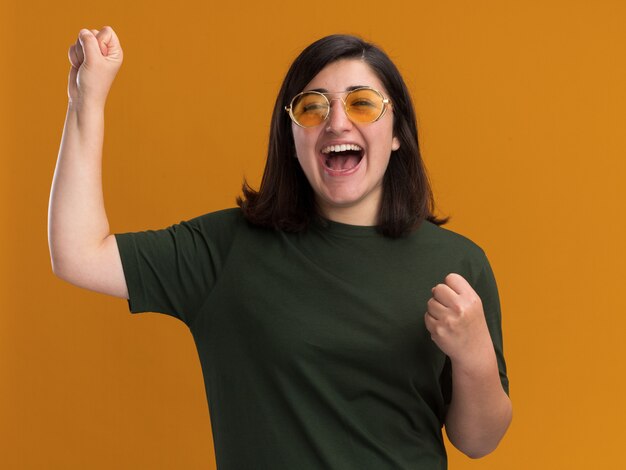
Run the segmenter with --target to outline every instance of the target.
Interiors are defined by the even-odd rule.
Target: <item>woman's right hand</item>
[[[68,93],[70,102],[79,103],[92,103],[104,106],[109,91],[123,60],[123,52],[116,34],[110,26],[105,26],[101,31],[84,29],[80,30],[77,42],[69,47],[68,55],[72,66],[69,74]]]

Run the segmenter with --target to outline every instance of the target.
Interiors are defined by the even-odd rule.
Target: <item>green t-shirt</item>
[[[201,216],[161,230],[116,235],[128,287],[130,312],[159,312],[178,317],[191,329],[201,362],[211,417],[217,463],[220,470],[407,469],[434,470],[448,467],[441,431],[452,390],[450,362],[431,339],[423,321],[431,289],[453,271],[465,277],[481,298],[497,356],[503,388],[509,393],[502,347],[500,309],[495,279],[483,250],[466,238],[426,221],[408,237],[397,239],[384,238],[372,227],[359,227],[332,222],[315,224],[303,234],[292,234],[251,226],[237,209],[230,209]]]

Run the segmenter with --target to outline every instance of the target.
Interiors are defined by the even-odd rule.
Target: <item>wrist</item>
[[[465,351],[464,354],[454,357],[450,357],[453,373],[473,377],[483,377],[491,375],[495,372],[499,375],[495,350],[491,341],[489,341],[477,346],[471,350]]]
[[[73,99],[71,97],[68,102],[68,109],[75,111],[79,113],[94,113],[103,112],[105,108],[106,99],[80,98]]]

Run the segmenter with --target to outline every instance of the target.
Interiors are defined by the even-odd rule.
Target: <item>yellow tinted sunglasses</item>
[[[346,92],[345,98],[332,98],[342,100],[347,117],[354,123],[373,123],[382,117],[391,101],[386,98],[378,91],[369,87],[359,87]],[[304,91],[294,97],[285,109],[289,114],[294,123],[301,127],[314,127],[324,122],[329,117],[331,100],[326,96],[338,94],[328,92]]]

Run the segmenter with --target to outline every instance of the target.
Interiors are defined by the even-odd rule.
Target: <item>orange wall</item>
[[[206,469],[213,460],[209,420],[199,364],[191,337],[183,323],[157,314],[129,315],[125,301],[74,288],[51,275],[45,231],[48,195],[66,111],[67,51],[81,29],[113,25],[124,47],[125,61],[110,94],[106,117],[104,189],[112,231],[159,228],[202,213],[233,205],[244,175],[257,184],[262,170],[271,107],[284,73],[296,54],[311,41],[333,32],[357,33],[382,45],[401,68],[415,98],[423,150],[441,213],[453,216],[449,227],[472,238],[487,251],[499,282],[515,422],[497,452],[475,462],[450,449],[451,469],[561,469],[626,468],[623,424],[626,420],[624,368],[626,317],[623,306],[625,255],[624,183],[626,154],[626,4],[620,0],[439,1],[375,2],[263,2],[242,7],[240,2],[180,1],[107,2],[2,0],[0,7],[0,156],[1,258],[0,271],[0,465],[5,468],[122,469]]]

